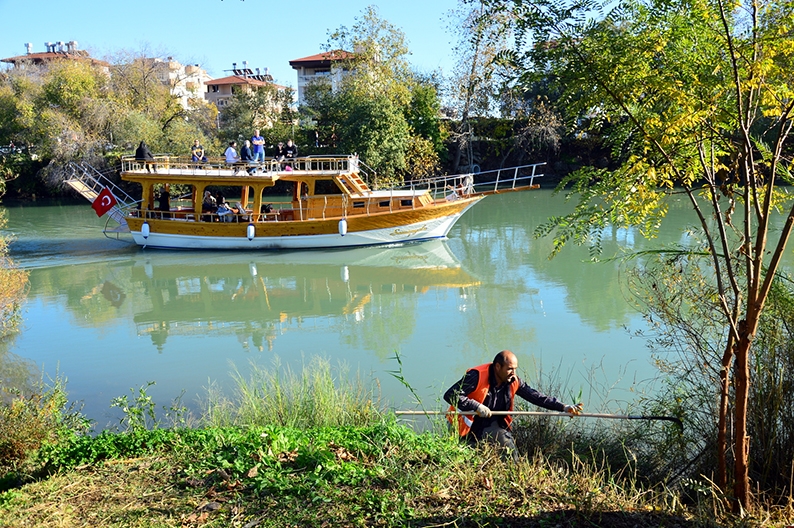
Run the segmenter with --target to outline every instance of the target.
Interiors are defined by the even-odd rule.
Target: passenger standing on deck
[[[264,138],[260,135],[260,131],[257,129],[251,139],[251,142],[253,146],[253,156],[255,162],[264,163],[265,159],[265,142]]]
[[[288,161],[293,160],[298,157],[298,151],[297,146],[293,143],[292,139],[289,139],[286,146],[284,150],[285,156]],[[286,163],[285,170],[292,170],[293,167],[291,163]]]
[[[170,198],[170,194],[169,189],[167,183],[163,188],[159,196],[158,210],[162,212],[161,218],[171,218]]]

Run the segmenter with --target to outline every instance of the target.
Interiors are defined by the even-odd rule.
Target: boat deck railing
[[[413,190],[426,189],[430,191],[435,200],[448,201],[454,193],[457,197],[492,194],[503,192],[524,190],[536,187],[535,179],[544,176],[538,169],[547,163],[544,162],[482,172],[440,176],[413,180],[407,183],[404,188]]]
[[[287,174],[291,172],[340,174],[353,173],[359,171],[359,161],[357,156],[310,156],[280,159],[269,157],[263,162],[241,162],[230,164],[226,163],[225,158],[208,158],[206,162],[193,161],[191,156],[156,155],[153,160],[145,161],[138,160],[133,156],[122,156],[122,172],[142,174],[149,173],[167,175],[196,176],[233,176],[244,175],[247,170],[251,176],[260,176],[278,174]]]

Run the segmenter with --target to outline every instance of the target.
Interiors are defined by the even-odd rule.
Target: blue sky
[[[329,32],[343,25],[350,28],[368,5],[376,5],[380,16],[405,33],[412,54],[408,59],[418,71],[428,72],[440,69],[447,75],[455,64],[451,51],[455,37],[448,32],[448,13],[456,7],[458,0],[350,0],[343,2],[312,0],[138,0],[133,2],[85,0],[0,0],[3,28],[0,34],[0,58],[24,55],[26,42],[32,43],[34,52],[46,51],[44,42],[73,41],[99,59],[121,49],[140,50],[145,47],[155,56],[172,56],[184,64],[198,63],[215,78],[227,75],[233,62],[247,61],[250,68],[267,68],[279,84],[296,87],[296,76],[288,61],[322,52]]]

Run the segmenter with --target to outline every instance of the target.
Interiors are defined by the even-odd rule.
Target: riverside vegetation
[[[647,447],[657,442],[673,446],[680,439],[676,428],[658,425],[635,428],[584,428],[579,420],[542,419],[519,423],[516,436],[523,455],[519,464],[505,464],[489,446],[474,449],[461,444],[439,423],[418,432],[378,405],[377,389],[315,357],[297,374],[276,364],[272,369],[255,369],[248,380],[237,376],[237,392],[232,399],[210,391],[199,419],[194,420],[178,400],[160,410],[143,386],[111,402],[124,413],[117,429],[87,435],[91,424],[68,404],[63,380],[57,380],[32,395],[19,395],[0,406],[0,526],[181,526],[280,526],[786,526],[792,507],[758,508],[743,518],[734,517],[707,480],[664,481],[659,471],[665,463]]]

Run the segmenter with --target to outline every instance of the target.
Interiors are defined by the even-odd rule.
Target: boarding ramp
[[[122,189],[112,182],[109,177],[98,170],[85,161],[77,163],[71,161],[68,165],[69,175],[64,182],[92,203],[103,189],[108,188],[116,199],[117,203],[107,214],[109,218],[118,223],[118,227],[110,229],[106,226],[104,233],[129,233],[129,228],[126,221],[126,211],[134,207],[138,202]]]
[[[460,198],[538,189],[539,185],[535,180],[544,176],[540,169],[547,164],[545,162],[514,167],[497,169],[483,172],[440,176],[416,179],[406,183],[404,188],[415,189],[427,189],[436,201],[448,201]]]

